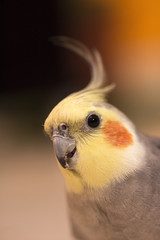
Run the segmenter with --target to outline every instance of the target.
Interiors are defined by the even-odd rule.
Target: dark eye
[[[91,116],[90,114],[87,120],[88,126],[92,128],[95,128],[99,126],[100,122],[100,117],[99,116],[95,114],[91,114]]]

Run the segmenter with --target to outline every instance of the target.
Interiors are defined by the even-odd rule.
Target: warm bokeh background
[[[90,78],[89,68],[79,57],[67,50],[52,46],[47,39],[52,35],[66,35],[81,40],[91,48],[98,48],[102,55],[108,73],[109,81],[117,83],[117,88],[110,96],[110,102],[125,112],[136,124],[143,131],[160,137],[160,0],[145,1],[109,0],[69,0],[65,1],[37,0],[32,1],[6,0],[3,6],[2,20],[4,25],[3,32],[3,44],[4,54],[3,77],[0,88],[0,213],[0,240],[71,240],[67,211],[63,179],[58,170],[54,157],[52,145],[43,133],[43,123],[47,115],[54,105],[68,94],[85,86]]]

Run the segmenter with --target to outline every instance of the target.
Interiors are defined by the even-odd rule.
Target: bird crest
[[[91,79],[87,86],[83,89],[77,92],[72,94],[72,98],[74,94],[75,98],[76,96],[76,99],[80,97],[83,98],[87,95],[88,97],[90,96],[91,97],[96,96],[97,100],[104,100],[104,99],[113,88],[114,90],[115,84],[108,84],[106,73],[103,64],[102,59],[98,51],[95,49],[91,52],[85,45],[78,41],[71,38],[66,37],[62,36],[57,36],[59,37],[54,37],[50,38],[50,41],[55,45],[63,47],[69,49],[74,52],[80,56],[90,65],[91,71]]]

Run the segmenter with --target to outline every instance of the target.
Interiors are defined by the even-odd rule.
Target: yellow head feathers
[[[85,189],[95,189],[105,187],[113,180],[117,180],[125,178],[129,173],[139,169],[143,162],[138,159],[143,159],[142,156],[144,155],[143,148],[140,144],[133,125],[124,114],[123,114],[115,108],[105,103],[105,99],[108,92],[114,88],[114,85],[107,85],[106,75],[104,69],[100,55],[96,50],[92,53],[82,44],[72,39],[64,37],[51,39],[56,44],[68,48],[75,52],[85,59],[90,64],[92,72],[92,77],[90,83],[81,91],[71,94],[59,103],[51,112],[45,122],[44,127],[46,132],[50,135],[55,147],[55,151],[60,169],[66,180],[67,185],[69,189],[77,193],[81,192]]]

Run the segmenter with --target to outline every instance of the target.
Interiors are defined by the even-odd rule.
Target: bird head
[[[62,46],[70,49],[74,51],[84,58],[90,65],[92,70],[92,77],[90,82],[87,87],[80,91],[72,94],[67,97],[55,106],[47,118],[44,125],[45,132],[49,135],[53,143],[58,164],[61,171],[65,178],[69,190],[78,193],[82,192],[85,189],[97,189],[105,187],[112,181],[118,181],[126,177],[132,172],[140,168],[142,161],[140,161],[144,154],[143,147],[139,140],[134,126],[130,120],[121,112],[106,101],[106,97],[110,91],[114,88],[114,84],[108,85],[106,80],[106,76],[100,55],[96,50],[91,52],[82,44],[75,40],[64,37],[60,37],[54,40],[55,43]]]

